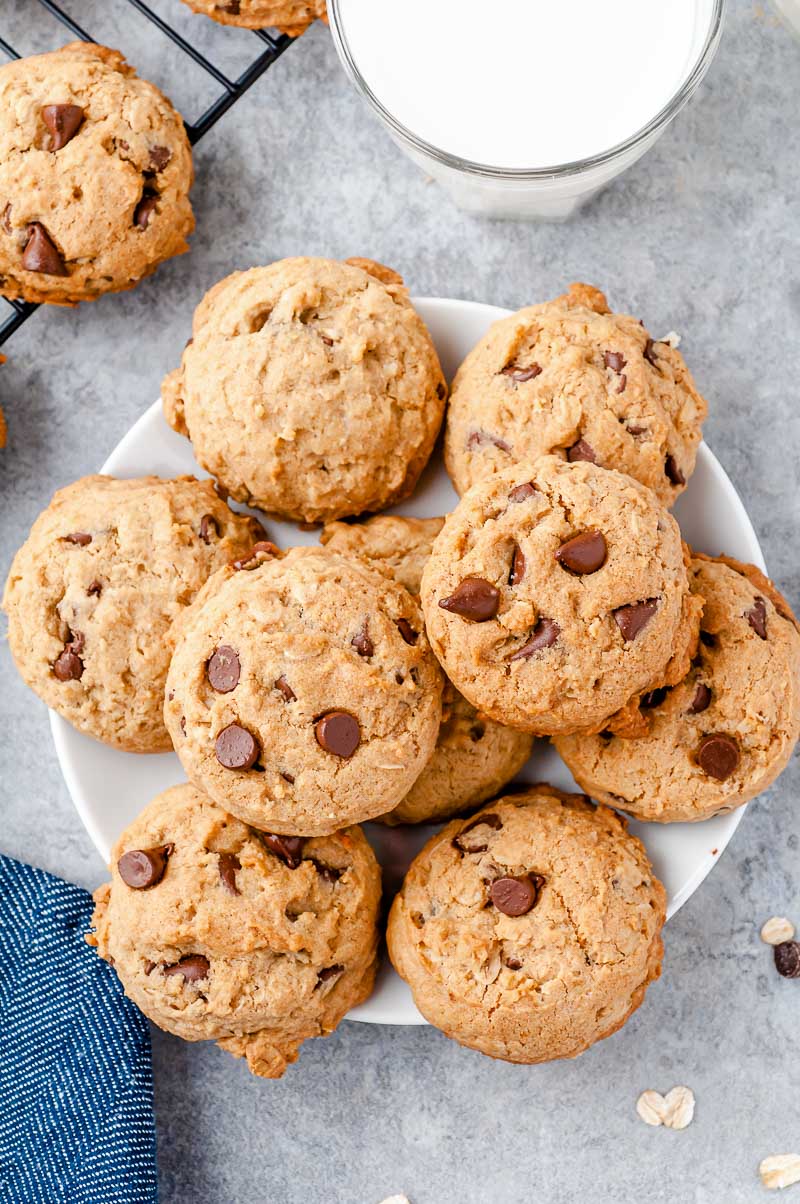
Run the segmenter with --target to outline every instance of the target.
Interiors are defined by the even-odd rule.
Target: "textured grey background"
[[[306,35],[198,147],[194,199],[198,223],[191,254],[167,265],[135,291],[69,312],[41,311],[10,342],[0,384],[11,439],[0,459],[0,573],[55,488],[97,467],[158,390],[187,336],[193,307],[207,287],[230,270],[292,254],[369,255],[399,268],[415,292],[479,299],[514,307],[552,295],[574,278],[596,282],[656,331],[681,330],[687,358],[712,407],[705,435],[745,498],[775,580],[799,602],[800,574],[794,539],[800,515],[798,382],[800,182],[800,47],[767,10],[746,0],[733,0],[720,53],[699,95],[650,154],[567,226],[534,226],[467,219],[395,149],[345,82],[324,27]],[[753,806],[715,872],[668,927],[665,974],[626,1029],[573,1063],[526,1068],[491,1062],[432,1031],[344,1023],[330,1039],[308,1043],[282,1083],[259,1082],[222,1052],[153,1034],[162,1199],[172,1202],[371,1204],[402,1190],[417,1204],[462,1204],[639,1200],[734,1204],[764,1198],[756,1167],[763,1155],[800,1149],[797,1060],[800,983],[779,979],[757,934],[761,921],[775,912],[800,918],[798,859],[798,762]],[[105,869],[77,819],[56,764],[44,708],[21,684],[2,645],[0,768],[4,815],[0,849],[92,888]],[[196,113],[202,96],[194,73],[175,69],[176,54],[126,14],[122,0],[72,1],[71,12],[169,91],[187,114]],[[644,1127],[633,1110],[640,1090],[691,1084],[698,1098],[695,1123],[682,1134]],[[217,29],[171,0],[155,5],[194,32],[229,68],[251,52],[249,35]],[[0,25],[27,52],[61,42],[52,28],[34,26],[35,0],[1,0]]]

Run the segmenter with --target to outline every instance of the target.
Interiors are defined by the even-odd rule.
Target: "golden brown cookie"
[[[381,509],[410,494],[431,452],[442,418],[446,388],[433,342],[399,278],[378,265],[309,258],[293,258],[229,276],[210,290],[195,312],[192,339],[184,351],[180,368],[168,376],[162,386],[165,414],[170,425],[191,439],[196,458],[234,498],[285,518],[312,522]]]
[[[278,558],[262,552],[239,568],[229,567],[214,577],[182,622],[167,680],[165,719],[187,776],[221,805],[255,827],[291,835],[317,835],[382,814],[397,805],[419,775],[434,749],[441,713],[442,676],[427,641],[418,602],[397,583],[359,557],[346,557],[320,547],[303,547]]]
[[[447,416],[445,454],[447,468],[460,494],[480,479],[517,462],[552,453],[569,460],[586,460],[627,473],[651,488],[665,505],[671,506],[691,475],[708,405],[697,391],[681,354],[666,341],[654,341],[636,318],[611,312],[603,294],[587,285],[573,285],[565,297],[524,309],[495,323],[462,363],[454,381]]]
[[[647,723],[644,736],[629,740],[605,732],[589,736],[574,735],[556,739],[556,747],[581,786],[597,798],[645,820],[663,822],[700,820],[738,807],[767,788],[787,764],[800,734],[800,634],[789,606],[760,570],[725,557],[715,559],[697,554],[690,565],[691,590],[704,598],[701,637],[697,655],[685,678],[672,689],[657,690],[642,701]]]
[[[663,950],[660,934],[665,918],[665,890],[654,876],[642,844],[627,832],[625,821],[608,809],[542,785],[491,803],[470,820],[455,820],[429,841],[412,864],[391,909],[387,935],[390,957],[397,971],[409,983],[420,1011],[431,1023],[462,1044],[507,1061],[533,1063],[575,1056],[620,1028],[643,1000],[648,984],[659,976]]]
[[[126,480],[90,475],[60,490],[35,522],[27,540],[13,560],[3,596],[11,653],[24,680],[48,705],[79,730],[116,747],[135,752],[157,752],[172,748],[163,719],[164,686],[173,643],[172,624],[214,570],[248,551],[265,532],[255,520],[232,512],[218,496],[211,482],[188,477],[166,480],[154,477]]]
[[[477,484],[465,494],[436,539],[422,580],[422,598],[429,640],[448,677],[473,705],[499,722],[541,735],[598,729],[634,695],[661,684],[677,645],[683,647],[688,583],[678,525],[647,488],[625,475],[584,462],[570,463],[552,455],[499,472]]]
[[[327,21],[326,0],[183,0],[193,11],[207,15],[219,23],[253,29],[275,27],[292,36],[299,36],[316,19]]]
[[[306,1038],[330,1034],[350,1008],[365,1000],[372,990],[377,962],[377,918],[381,889],[380,870],[370,847],[357,827],[312,840],[285,840],[256,833],[186,783],[159,794],[121,836],[112,853],[111,882],[95,891],[94,934],[87,938],[114,967],[127,994],[156,1025],[189,1041],[213,1039],[236,1056],[245,1056],[254,1075],[280,1078]]]
[[[67,305],[133,287],[166,259],[188,250],[186,238],[195,226],[188,194],[193,178],[191,151],[181,116],[154,85],[138,78],[118,52],[90,43],[77,42],[50,53],[6,63],[0,70],[0,290],[5,297]]]
[[[326,524],[320,534],[320,543],[342,554],[364,556],[388,572],[413,594],[418,595],[424,566],[429,557],[434,540],[444,524],[444,518],[437,517],[424,519],[397,515],[379,515],[361,522],[333,522]]]

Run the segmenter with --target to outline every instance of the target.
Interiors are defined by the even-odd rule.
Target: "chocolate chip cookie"
[[[543,735],[597,729],[635,694],[659,685],[677,644],[683,647],[688,582],[678,525],[649,490],[628,476],[584,462],[569,463],[553,455],[495,473],[466,493],[436,539],[422,580],[422,600],[430,643],[450,679],[475,707],[501,723]]]
[[[419,605],[405,589],[359,557],[348,558],[320,547],[293,548],[283,557],[260,553],[239,568],[232,566],[218,574],[185,617],[168,674],[165,719],[188,777],[234,814],[258,828],[289,835],[317,835],[390,811],[403,798],[431,756],[440,726],[442,677],[426,637]]]
[[[651,488],[665,505],[670,506],[685,486],[693,470],[707,404],[697,391],[681,354],[667,342],[653,340],[637,318],[611,312],[603,294],[587,285],[573,285],[565,297],[524,309],[495,323],[462,364],[454,381],[447,419],[445,450],[447,469],[459,494],[479,480],[516,462],[552,452],[569,461],[582,460],[623,471]]]
[[[193,11],[207,15],[219,23],[254,29],[275,27],[292,36],[299,36],[317,18],[327,21],[325,0],[183,0]]]
[[[229,276],[208,292],[195,313],[192,339],[184,351],[180,369],[166,377],[161,391],[168,423],[191,439],[197,460],[238,500],[291,520],[314,522],[380,509],[410,494],[431,452],[442,418],[446,388],[435,348],[398,275],[370,261],[294,258]]]
[[[442,703],[442,720],[435,749],[429,761],[407,795],[391,813],[377,819],[390,824],[428,822],[447,819],[460,812],[473,809],[500,790],[522,767],[530,757],[533,741],[530,735],[499,725],[479,712],[446,681]],[[444,522],[442,518],[420,519],[402,516],[378,516],[361,523],[333,523],[326,525],[319,538],[323,544],[344,554],[365,556],[391,574],[413,594],[418,595],[423,570],[434,541]]]
[[[434,1025],[464,1045],[509,1062],[532,1063],[575,1056],[620,1028],[643,1000],[648,984],[660,975],[666,891],[654,876],[643,846],[626,831],[625,821],[604,806],[596,807],[582,796],[563,794],[547,786],[536,786],[524,793],[494,801],[469,820],[454,820],[428,842],[412,864],[390,911],[387,938],[392,963],[411,988],[420,1011]]]
[[[186,238],[195,226],[188,194],[194,176],[190,147],[181,116],[155,86],[138,78],[118,52],[90,43],[77,42],[50,53],[8,63],[0,69],[0,293],[6,297],[68,305],[133,287],[161,262],[188,249]]]
[[[222,810],[188,783],[160,793],[123,834],[112,852],[111,881],[95,892],[94,933],[88,939],[115,968],[127,994],[156,1025],[189,1041],[213,1039],[234,1055],[246,1057],[251,1072],[269,1078],[280,1078],[306,1038],[329,1035],[349,1009],[367,998],[372,990],[377,962],[377,915],[381,889],[380,868],[358,827],[307,841],[258,833]]]
[[[59,491],[33,525],[28,539],[13,560],[3,596],[11,651],[23,679],[48,705],[79,730],[115,747],[135,752],[159,752],[172,747],[163,720],[164,685],[172,646],[171,625],[215,569],[246,553],[264,532],[256,520],[233,513],[217,495],[211,482],[192,478],[119,480],[90,475]]]
[[[556,747],[581,786],[595,796],[644,820],[661,822],[701,820],[738,807],[767,788],[787,764],[800,733],[800,634],[788,604],[759,569],[725,557],[715,559],[697,554],[690,567],[691,588],[705,600],[698,654],[683,682],[671,689],[656,691],[641,701],[648,719],[645,736],[628,740],[606,733],[557,738]]]

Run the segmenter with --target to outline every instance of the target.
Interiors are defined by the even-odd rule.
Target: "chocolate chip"
[[[327,347],[333,346],[334,340],[331,338],[323,334],[320,334],[320,338],[324,345],[329,346]]]
[[[542,373],[542,369],[539,364],[534,362],[528,367],[522,367],[514,362],[502,369],[502,374],[509,377],[514,381],[518,383],[523,383],[535,378]]]
[[[509,501],[513,503],[521,503],[537,491],[532,482],[527,482],[513,488],[509,493]]]
[[[402,618],[397,620],[396,625],[404,641],[411,646],[415,645],[418,639],[418,633],[414,631],[409,623],[406,619]]]
[[[648,337],[643,352],[644,357],[652,366],[657,367],[657,365],[654,353],[655,344],[652,338]]]
[[[316,871],[323,880],[331,884],[337,882],[341,877],[344,871],[321,862],[314,858],[309,858],[315,867]]]
[[[511,955],[504,955],[501,959],[503,965],[507,968],[514,971],[521,969],[523,964],[521,960]]]
[[[239,858],[235,854],[227,853],[219,853],[218,869],[220,880],[227,891],[231,894],[237,896],[241,894],[236,882],[236,872],[241,869],[241,864]]]
[[[102,592],[102,584],[99,580],[95,580],[90,583],[87,589],[88,596],[99,596]]]
[[[295,782],[295,777],[291,774],[287,772],[282,771],[280,775],[286,782],[293,785]]]
[[[240,15],[240,0],[228,0],[228,3],[221,5],[222,10],[232,15]]]
[[[697,751],[696,758],[699,765],[705,773],[719,781],[724,781],[733,773],[740,763],[741,756],[737,741],[731,736],[725,733],[713,733],[704,737],[701,741]]]
[[[541,617],[533,629],[531,640],[515,652],[508,660],[512,661],[529,658],[537,652],[550,647],[556,642],[561,630],[557,622],[553,619]]]
[[[157,145],[150,148],[149,155],[149,160],[151,168],[157,172],[162,171],[167,165],[172,157],[172,153],[170,149],[163,146]]]
[[[256,568],[259,562],[256,559],[259,553],[267,553],[271,555],[276,555],[279,550],[275,544],[270,541],[259,541],[243,556],[232,561],[230,566],[237,571]]]
[[[318,972],[318,985],[326,982],[341,974],[345,967],[341,965],[333,965],[322,969]]]
[[[231,723],[220,732],[216,738],[215,745],[215,754],[220,764],[231,770],[248,770],[255,764],[260,752],[258,743],[250,731],[235,723]]]
[[[495,907],[504,914],[511,917],[517,917],[528,913],[538,901],[539,893],[545,881],[540,875],[533,874],[519,877],[503,877],[495,880],[490,887],[490,898]]]
[[[361,738],[360,725],[354,716],[345,711],[335,710],[320,717],[315,724],[315,734],[317,742],[323,750],[344,759],[350,758],[359,746]]]
[[[590,462],[596,464],[597,460],[595,451],[587,441],[581,438],[567,450],[567,460],[572,463],[580,461]]]
[[[634,424],[633,425],[629,424],[627,427],[628,433],[635,438],[648,434],[649,432],[647,427]]]
[[[767,639],[766,620],[766,605],[763,597],[757,596],[754,601],[753,607],[744,614],[747,619],[750,626],[759,637],[763,640]]]
[[[686,483],[684,475],[680,469],[673,454],[667,454],[665,461],[665,473],[671,484],[678,486]]]
[[[57,679],[63,682],[80,679],[84,670],[84,665],[79,654],[84,650],[85,638],[81,632],[70,632],[68,640],[65,644],[62,652],[53,664],[53,672]]]
[[[288,682],[286,676],[282,674],[274,683],[274,687],[282,694],[285,701],[290,702],[295,701],[297,697]]]
[[[7,234],[11,235],[13,230],[11,222],[11,216],[12,210],[11,203],[7,202],[3,210],[2,217],[1,219],[3,228]]]
[[[55,276],[64,276],[68,274],[61,255],[42,224],[38,222],[29,224],[27,241],[22,255],[22,265],[24,269],[33,272]]]
[[[492,812],[479,816],[468,823],[452,841],[453,846],[461,852],[470,853],[484,852],[488,848],[486,840],[481,841],[480,836],[476,835],[469,839],[469,834],[478,827],[485,826],[493,830],[500,830],[503,825],[499,816]]]
[[[169,965],[165,964],[163,972],[166,977],[182,975],[186,982],[194,983],[207,978],[210,970],[210,963],[204,955],[188,955],[181,958],[177,963]]]
[[[712,696],[711,690],[705,683],[697,683],[694,696],[689,709],[689,713],[693,714],[700,713],[706,710],[710,704]]]
[[[436,391],[438,399],[443,401],[447,395],[447,387],[445,383],[440,381],[436,387]]]
[[[794,940],[790,940],[774,946],[774,961],[778,973],[787,978],[800,978],[800,943]]]
[[[359,656],[367,658],[371,657],[374,653],[374,645],[368,634],[368,624],[366,619],[362,626],[351,641],[351,645],[355,648]]]
[[[475,743],[479,742],[485,734],[485,726],[481,723],[475,723],[469,730],[469,735],[472,742]]]
[[[605,563],[607,556],[607,546],[603,534],[598,531],[588,531],[577,535],[563,543],[555,553],[555,558],[562,567],[575,575],[587,575],[598,571]]]
[[[625,641],[629,642],[634,640],[646,626],[656,612],[658,604],[657,599],[650,599],[638,602],[620,607],[612,611],[613,617]]]
[[[509,575],[509,585],[513,587],[520,583],[524,579],[526,563],[524,555],[518,545],[515,545],[514,551],[512,557]]]
[[[494,618],[499,607],[500,593],[490,582],[478,577],[468,577],[461,581],[451,595],[439,601],[440,607],[465,619],[475,622],[483,622]]]
[[[621,394],[625,392],[627,384],[627,376],[625,373],[621,373],[616,393]]]
[[[617,373],[621,373],[627,362],[620,352],[610,351],[604,351],[604,365],[608,368]]]
[[[700,640],[706,647],[715,648],[718,642],[716,636],[709,632],[701,629],[700,634]]]
[[[63,537],[66,542],[81,546],[87,546],[92,542],[92,538],[91,534],[80,532],[74,532]]]
[[[166,870],[168,859],[173,850],[173,844],[141,850],[131,850],[122,855],[117,864],[117,869],[124,883],[133,890],[147,889],[160,883]]]
[[[506,452],[510,452],[511,448],[509,444],[501,438],[481,430],[471,432],[467,439],[466,446],[468,450],[473,450],[482,445],[488,443],[493,445]]]
[[[42,112],[42,118],[52,136],[50,149],[54,152],[63,148],[77,133],[84,119],[84,111],[81,107],[71,104],[54,104],[43,107]]]
[[[640,703],[643,708],[648,709],[652,709],[661,705],[666,698],[668,692],[666,687],[661,687],[647,692],[641,696]]]
[[[134,211],[133,220],[133,224],[142,230],[148,227],[150,219],[156,207],[158,195],[149,190],[145,190]]]
[[[267,832],[260,832],[259,835],[263,843],[277,856],[285,863],[288,868],[294,870],[301,864],[302,857],[303,839],[298,836],[284,835]]]
[[[186,720],[185,716],[181,716],[180,723],[180,729],[183,736],[187,735],[186,734]]]
[[[223,645],[217,648],[207,663],[206,672],[209,682],[214,690],[219,693],[228,693],[234,690],[239,683],[241,668],[238,653],[231,646]]]
[[[219,533],[219,527],[216,518],[210,514],[204,514],[201,518],[199,526],[199,537],[206,545],[210,544],[211,536],[218,537]]]

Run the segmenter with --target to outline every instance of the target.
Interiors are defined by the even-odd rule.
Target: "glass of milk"
[[[348,74],[397,142],[422,169],[445,187],[462,209],[491,217],[563,220],[602,187],[632,164],[651,146],[694,92],[713,58],[720,38],[725,0],[493,0],[327,0],[336,48]]]

